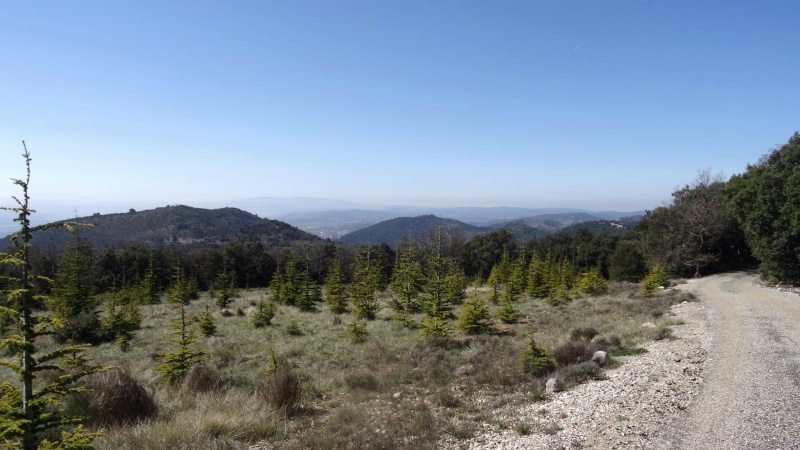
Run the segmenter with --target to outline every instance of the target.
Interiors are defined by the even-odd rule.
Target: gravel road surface
[[[708,358],[705,369],[705,382],[699,395],[688,411],[688,416],[677,422],[670,448],[701,449],[800,449],[800,295],[758,286],[757,276],[741,273],[733,273],[708,277],[692,282],[690,287],[701,299],[708,311],[707,340]]]

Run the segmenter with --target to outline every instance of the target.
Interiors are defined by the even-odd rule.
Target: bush
[[[574,288],[575,292],[574,293],[576,297],[591,296],[596,296],[604,294],[608,292],[608,287],[606,281],[601,274],[599,268],[596,268],[590,271],[582,273],[579,278]]]
[[[478,298],[469,298],[463,302],[463,307],[458,319],[457,328],[466,334],[473,335],[487,333],[492,329],[490,313],[486,301]]]
[[[183,378],[181,387],[184,391],[192,393],[207,392],[215,390],[219,388],[221,384],[221,380],[219,374],[213,369],[201,364],[195,364],[187,371]]]
[[[199,320],[199,327],[201,332],[204,336],[209,337],[213,336],[217,331],[215,322],[209,308],[208,304],[206,304],[204,312],[200,315]]]
[[[107,427],[133,424],[155,416],[157,412],[157,406],[150,392],[146,389],[125,370],[115,368],[105,372],[93,375],[88,381],[89,390],[85,392],[86,400],[86,414],[89,424],[99,427]]]
[[[587,361],[591,361],[591,359],[595,350],[589,343],[582,341],[569,340],[554,349],[553,354],[554,359],[561,365],[564,366],[581,363]]]
[[[666,339],[672,337],[673,333],[671,329],[667,327],[661,327],[654,333],[653,338],[655,340],[661,340]]]
[[[622,348],[622,342],[620,336],[616,334],[609,334],[596,337],[592,342],[598,349],[608,352],[616,351]]]
[[[302,336],[303,332],[299,325],[298,325],[296,321],[292,321],[288,323],[287,324],[285,328],[286,333],[291,336]]]
[[[561,383],[562,387],[566,389],[585,382],[602,378],[602,372],[601,368],[591,361],[583,362],[584,363],[566,366],[561,368],[556,371],[555,376]]]
[[[54,330],[56,339],[60,343],[69,342],[91,343],[93,344],[98,342],[101,329],[100,319],[95,311],[84,311],[68,318],[59,320]]]
[[[668,283],[668,277],[664,269],[660,265],[655,265],[650,270],[643,280],[641,282],[641,287],[639,294],[645,297],[652,297],[658,292],[660,287],[666,287]]]
[[[258,390],[258,396],[268,404],[277,410],[289,413],[296,412],[299,408],[302,392],[300,379],[289,369],[283,366],[279,366],[275,372]]]
[[[366,372],[357,372],[355,373],[344,375],[344,382],[346,386],[352,390],[377,391],[380,384],[378,379],[373,374]]]
[[[497,315],[500,320],[505,323],[513,323],[519,318],[520,314],[519,310],[512,306],[511,302],[505,302],[503,306],[497,311]]]
[[[347,325],[346,329],[346,333],[351,342],[356,343],[361,343],[366,342],[368,334],[366,324],[358,321],[355,321]]]
[[[258,303],[254,316],[253,315],[252,321],[253,325],[257,328],[259,328],[270,325],[272,320],[276,314],[277,308],[276,304],[271,301],[268,302],[262,301]]]
[[[595,328],[591,327],[580,327],[572,330],[570,333],[569,339],[573,341],[578,341],[582,340],[587,342],[592,340],[596,336],[600,333]]]
[[[531,338],[520,356],[519,363],[519,367],[522,372],[531,374],[537,377],[541,377],[546,375],[555,369],[555,362],[552,355],[545,349],[537,345],[533,338]]]

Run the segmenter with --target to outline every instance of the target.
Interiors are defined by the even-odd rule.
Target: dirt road
[[[756,286],[757,276],[748,274],[736,273],[713,276],[692,282],[691,288],[702,300],[709,312],[707,341],[708,356],[704,386],[696,400],[689,408],[686,420],[681,420],[672,437],[671,448],[700,449],[800,449],[800,296]]]

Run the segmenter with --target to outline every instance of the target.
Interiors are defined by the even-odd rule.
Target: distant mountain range
[[[185,248],[205,248],[218,246],[228,242],[261,242],[269,248],[286,246],[296,241],[310,241],[325,238],[351,243],[394,243],[411,233],[415,234],[426,228],[432,229],[440,226],[459,229],[465,237],[501,228],[508,230],[522,240],[532,239],[554,231],[567,230],[573,224],[587,224],[597,231],[614,232],[629,228],[644,212],[620,212],[614,211],[592,212],[571,208],[466,207],[444,208],[366,205],[334,200],[309,198],[277,198],[263,197],[226,202],[227,207],[205,209],[186,206],[168,206],[134,212],[106,214],[97,213],[71,220],[96,225],[82,230],[81,234],[99,245],[124,245],[136,243],[150,246]],[[64,203],[46,204],[36,206],[47,213],[32,216],[34,226],[74,215],[77,207],[68,212]],[[36,245],[57,244],[68,240],[69,233],[63,230],[51,230],[37,234]],[[10,212],[0,211],[0,236],[17,231]],[[101,212],[110,206],[93,205]],[[269,212],[273,220],[260,218],[255,213],[265,217]],[[81,211],[92,210],[92,206],[83,205]],[[633,219],[626,222],[625,216]]]
[[[578,209],[562,208],[523,208],[501,207],[430,208],[408,207],[392,207],[384,210],[352,209],[289,213],[276,218],[321,237],[339,239],[348,234],[387,220],[403,217],[413,217],[431,215],[446,219],[453,219],[471,225],[482,227],[491,227],[502,226],[516,220],[531,220],[527,227],[549,232],[559,229],[574,223],[596,220],[619,220],[625,217],[635,217],[643,215],[644,211],[628,212],[609,211],[597,212],[590,212]],[[547,226],[543,221],[558,217],[552,225]]]
[[[394,246],[405,238],[423,238],[440,228],[448,232],[456,229],[465,240],[475,235],[502,229],[508,230],[519,240],[535,239],[554,232],[561,231],[574,234],[579,228],[585,228],[592,233],[622,234],[637,223],[640,216],[631,217],[615,220],[604,220],[587,213],[554,213],[503,222],[484,227],[472,225],[453,219],[448,219],[430,215],[396,218],[380,222],[345,235],[338,239],[341,242],[353,245],[384,243]]]
[[[183,249],[216,248],[232,242],[245,243],[260,243],[270,249],[288,247],[298,242],[314,243],[323,241],[319,237],[277,220],[262,219],[255,215],[235,208],[205,209],[176,205],[141,211],[132,210],[127,213],[96,215],[66,220],[91,225],[77,228],[81,238],[88,240],[96,247],[118,247],[138,244],[150,247]],[[35,234],[32,243],[37,246],[60,245],[72,239],[73,234],[64,228],[52,228]],[[3,244],[10,242],[5,238]]]

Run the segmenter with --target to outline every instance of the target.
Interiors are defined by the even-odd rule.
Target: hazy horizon
[[[33,157],[31,191],[33,205],[60,205],[81,215],[110,212],[109,207],[144,209],[171,204],[201,205],[259,196],[335,198],[363,204],[445,207],[554,207],[628,211],[652,209],[669,200],[671,191],[692,181],[703,168],[728,176],[742,172],[799,128],[800,62],[792,56],[800,45],[800,2],[679,1],[666,3],[522,2],[413,2],[325,1],[200,3],[178,0],[171,2],[27,2],[6,4],[0,20],[0,46],[7,70],[0,71],[0,205],[9,206],[16,189],[7,179],[24,177],[21,140],[25,140]]]

